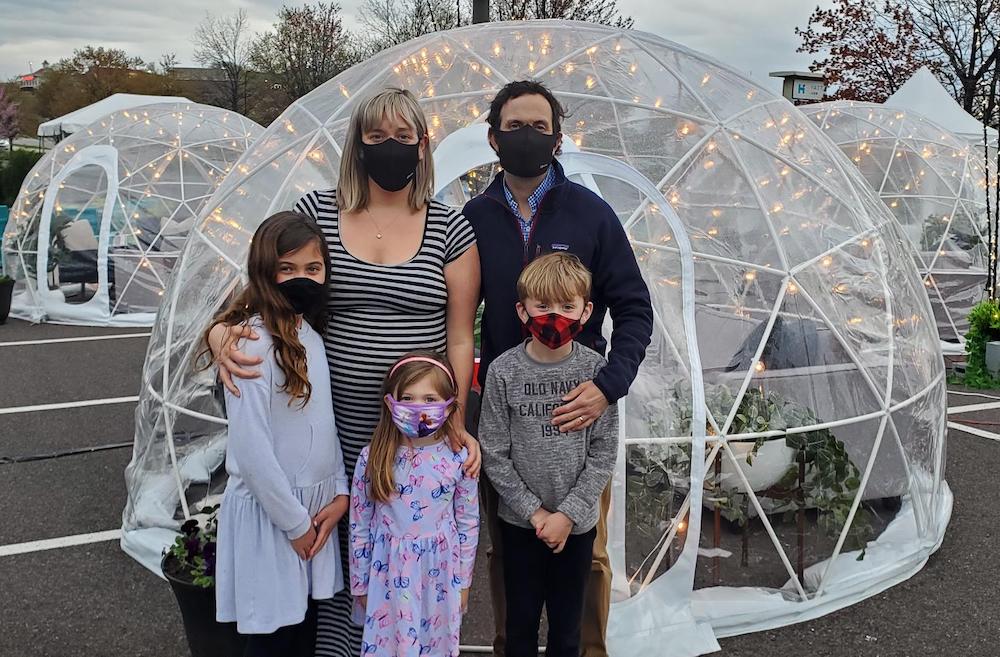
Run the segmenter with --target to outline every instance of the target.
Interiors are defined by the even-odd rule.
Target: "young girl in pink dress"
[[[350,587],[365,615],[362,655],[402,657],[457,657],[462,616],[466,609],[478,538],[479,517],[477,484],[461,471],[468,452],[453,453],[445,438],[454,431],[456,388],[453,370],[441,356],[432,352],[419,352],[402,357],[390,370],[383,383],[384,401],[381,416],[370,445],[361,450],[353,478],[350,517]]]

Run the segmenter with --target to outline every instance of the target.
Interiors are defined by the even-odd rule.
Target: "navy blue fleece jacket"
[[[502,173],[498,174],[484,193],[466,203],[463,213],[475,230],[481,263],[482,289],[485,305],[482,323],[481,361],[478,380],[483,385],[491,361],[526,338],[526,332],[515,311],[517,301],[516,282],[526,264],[539,255],[559,250],[575,254],[592,271],[594,312],[577,341],[603,355],[608,351],[601,329],[607,310],[611,313],[613,328],[608,364],[596,375],[595,383],[611,404],[625,396],[643,359],[651,338],[653,317],[648,290],[641,276],[631,247],[618,217],[606,202],[588,189],[567,179],[560,165],[555,161],[556,185],[545,194],[532,221],[532,231],[527,243],[523,241],[517,217],[507,203],[503,190]]]

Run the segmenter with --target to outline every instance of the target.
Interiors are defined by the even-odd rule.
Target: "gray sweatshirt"
[[[562,512],[574,522],[573,534],[586,533],[596,525],[599,512],[599,498],[610,480],[616,460],[619,428],[617,406],[612,404],[594,424],[585,430],[561,434],[551,423],[552,411],[565,403],[561,399],[580,383],[594,378],[606,363],[604,357],[575,342],[572,353],[558,363],[540,363],[529,357],[525,343],[509,350],[490,365],[485,385],[479,432],[486,474],[498,492],[500,501],[498,512],[501,519],[516,526],[530,527],[529,518],[541,507],[551,512]]]

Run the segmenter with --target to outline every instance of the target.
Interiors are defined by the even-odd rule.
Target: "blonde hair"
[[[592,282],[592,275],[576,255],[562,252],[555,252],[537,258],[527,265],[520,275],[517,284],[517,292],[520,300],[523,304],[530,298],[551,305],[568,302],[579,296],[586,302],[590,301]]]
[[[435,390],[442,399],[457,399],[457,388],[454,382],[454,372],[447,360],[438,353],[431,351],[420,351],[407,354],[398,359],[397,363],[414,357],[432,359],[445,368],[447,372],[437,365],[421,360],[405,363],[398,367],[390,367],[382,385],[382,401],[380,418],[370,443],[366,474],[371,483],[370,498],[378,502],[387,503],[398,493],[394,475],[394,468],[397,448],[404,443],[405,437],[395,424],[384,398],[390,394],[397,398],[408,387],[426,377],[431,377]],[[454,435],[457,430],[457,401],[452,401],[448,418],[438,431],[446,438]]]
[[[357,104],[352,113],[342,154],[337,192],[337,200],[340,211],[351,212],[366,209],[370,201],[368,175],[362,157],[363,134],[378,127],[385,118],[398,118],[414,127],[419,141],[429,134],[426,119],[414,95],[409,91],[398,88],[388,88]],[[432,200],[434,180],[434,166],[429,142],[424,149],[423,159],[418,162],[413,182],[408,195],[409,206],[416,212]]]

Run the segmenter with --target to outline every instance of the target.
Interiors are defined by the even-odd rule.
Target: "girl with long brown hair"
[[[330,259],[321,231],[312,219],[294,212],[281,212],[263,221],[253,237],[247,264],[248,284],[220,316],[222,323],[251,327],[260,338],[241,347],[261,360],[260,377],[244,382],[239,397],[227,391],[225,400],[229,425],[226,466],[229,477],[219,516],[216,578],[217,620],[236,623],[239,632],[248,636],[245,657],[275,656],[314,657],[316,634],[316,600],[330,599],[343,588],[343,574],[336,536],[336,524],[347,511],[349,488],[332,408],[328,365],[321,335],[325,329]]]
[[[379,422],[369,445],[362,449],[353,477],[350,522],[350,588],[365,616],[361,654],[392,655],[409,654],[457,656],[462,616],[467,606],[478,539],[479,513],[476,481],[462,472],[468,451],[452,452],[446,440],[459,429],[456,376],[447,361],[435,352],[415,352],[402,357],[389,369],[382,386],[383,400]]]

